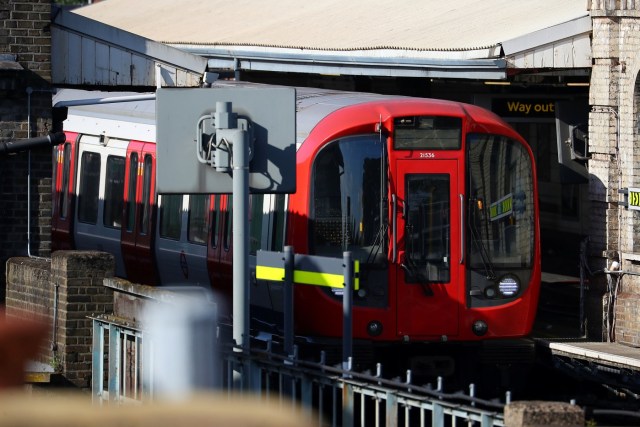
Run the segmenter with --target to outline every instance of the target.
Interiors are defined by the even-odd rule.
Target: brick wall
[[[0,68],[0,142],[46,135],[51,129],[51,45],[50,30],[51,0],[0,0],[0,54],[11,57],[22,69]],[[32,150],[31,154],[23,153],[0,158],[0,170],[2,177],[0,184],[0,208],[3,214],[0,218],[0,239],[3,243],[0,249],[0,303],[4,300],[5,290],[4,284],[5,262],[11,256],[30,254],[44,256],[50,255],[51,177],[51,150],[47,148]],[[30,223],[31,243],[28,250],[27,221],[28,216],[27,183],[30,177],[30,201],[32,214]]]
[[[603,330],[603,337],[624,344],[640,347],[640,319],[637,305],[640,300],[640,276],[634,275],[640,272],[640,243],[637,238],[640,227],[640,215],[618,206],[618,188],[640,187],[640,140],[637,116],[640,110],[637,104],[640,100],[638,77],[640,73],[640,2],[627,0],[593,0],[590,5],[593,22],[593,63],[590,94],[591,111],[589,125],[591,159],[588,164],[591,177],[590,195],[593,219],[607,225],[605,235],[591,236],[592,250],[592,270],[601,270],[609,267],[614,259],[621,263],[623,271],[632,274],[616,275],[600,275],[590,280],[590,287],[604,294],[603,302],[613,301],[613,308],[602,304],[602,312],[610,317],[604,325],[615,325],[612,331]]]
[[[50,259],[20,257],[12,258],[7,262],[7,284],[6,307],[7,315],[13,317],[40,315],[46,319],[50,328],[48,338],[42,346],[38,361],[50,364],[59,370],[66,379],[78,387],[85,388],[90,387],[92,354],[92,321],[88,316],[113,312],[113,290],[103,286],[104,279],[114,275],[115,261],[111,254],[89,251],[57,251]]]

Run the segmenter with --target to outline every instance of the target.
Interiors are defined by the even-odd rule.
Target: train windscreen
[[[473,285],[483,285],[477,281],[492,281],[509,271],[517,275],[522,283],[526,283],[530,274],[534,257],[535,232],[534,189],[532,162],[525,147],[520,143],[501,136],[477,134],[467,136],[469,204],[468,203],[469,255],[469,264]]]
[[[384,256],[384,240],[381,225],[381,167],[382,145],[378,135],[365,135],[340,139],[329,144],[319,153],[314,163],[313,182],[313,213],[311,235],[311,246],[314,254],[341,258],[343,251],[350,250],[361,263],[373,263]]]

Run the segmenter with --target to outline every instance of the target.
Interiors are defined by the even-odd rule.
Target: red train
[[[354,296],[353,338],[384,342],[463,341],[524,336],[530,332],[536,312],[541,274],[536,175],[531,151],[525,141],[497,115],[475,106],[448,101],[298,88],[297,93],[297,193],[289,195],[250,195],[250,247],[253,256],[258,249],[279,250],[290,244],[295,252],[340,257],[349,249],[360,262],[360,288]],[[94,249],[110,252],[116,257],[116,274],[135,282],[153,285],[195,284],[210,287],[220,296],[222,313],[231,311],[232,197],[228,195],[157,195],[155,189],[155,101],[140,101],[70,107],[64,125],[67,141],[54,149],[53,249]],[[311,337],[339,337],[342,333],[342,297],[329,287],[295,286],[295,334]],[[281,284],[264,282],[250,284],[251,318],[278,325],[282,310]],[[53,101],[114,95],[62,90]],[[220,81],[214,87],[234,84]]]

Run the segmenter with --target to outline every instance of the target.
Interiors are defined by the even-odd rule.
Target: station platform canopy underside
[[[227,2],[220,0],[196,3],[186,0],[142,0],[132,3],[125,0],[109,0],[73,10],[73,14],[88,18],[71,30],[75,34],[91,34],[94,27],[85,23],[93,21],[205,59],[209,70],[256,71],[387,77],[410,77],[506,80],[511,75],[534,70],[563,73],[591,68],[591,21],[585,0],[538,0],[534,2],[515,2],[507,0],[460,0],[452,2],[409,0],[394,6],[380,0],[355,0],[347,3],[336,0],[324,0],[302,4],[294,0],[267,0],[260,2]],[[106,44],[115,47],[113,39]]]

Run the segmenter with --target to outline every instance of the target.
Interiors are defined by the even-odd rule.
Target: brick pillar
[[[113,256],[107,253],[88,251],[84,252],[68,251],[58,251],[53,254],[51,264],[51,280],[54,286],[58,286],[58,325],[56,341],[58,345],[55,355],[66,379],[70,381],[77,386],[85,388],[90,386],[92,355],[92,321],[89,316],[111,312],[113,308],[113,291],[103,286],[103,279],[114,275],[115,263]]]
[[[0,54],[5,60],[9,59],[15,66],[0,69],[0,142],[46,135],[51,129],[51,39],[50,34],[51,0],[5,0],[0,2]],[[0,249],[0,304],[5,300],[5,262],[10,257],[30,254],[49,257],[51,246],[50,220],[51,214],[51,149],[42,148],[31,151],[30,160],[27,152],[0,159],[0,166],[3,176],[0,186],[0,208],[4,214],[0,217],[0,240],[4,243]],[[30,175],[31,207],[31,241],[30,250],[27,249],[27,187],[28,175]]]
[[[6,270],[7,291],[6,296],[6,317],[16,317],[20,318],[29,317],[42,319],[49,325],[53,325],[54,288],[50,280],[50,263],[47,259],[37,258],[16,257],[8,260]],[[51,328],[48,328],[48,334],[46,340],[42,342],[39,355],[35,361],[52,364],[52,355],[51,351],[53,340]]]
[[[620,262],[624,275],[599,275],[590,279],[591,301],[595,307],[600,296],[603,316],[603,339],[640,347],[640,319],[637,305],[640,298],[640,254],[640,242],[637,237],[640,232],[640,213],[619,207],[619,189],[627,187],[640,187],[640,140],[639,136],[640,90],[639,78],[640,64],[640,0],[593,0],[590,5],[593,22],[593,64],[590,95],[591,112],[589,126],[589,142],[592,158],[589,162],[592,223],[591,245],[593,250],[591,254],[592,270],[607,270],[613,260]],[[610,300],[613,306],[607,305]]]

